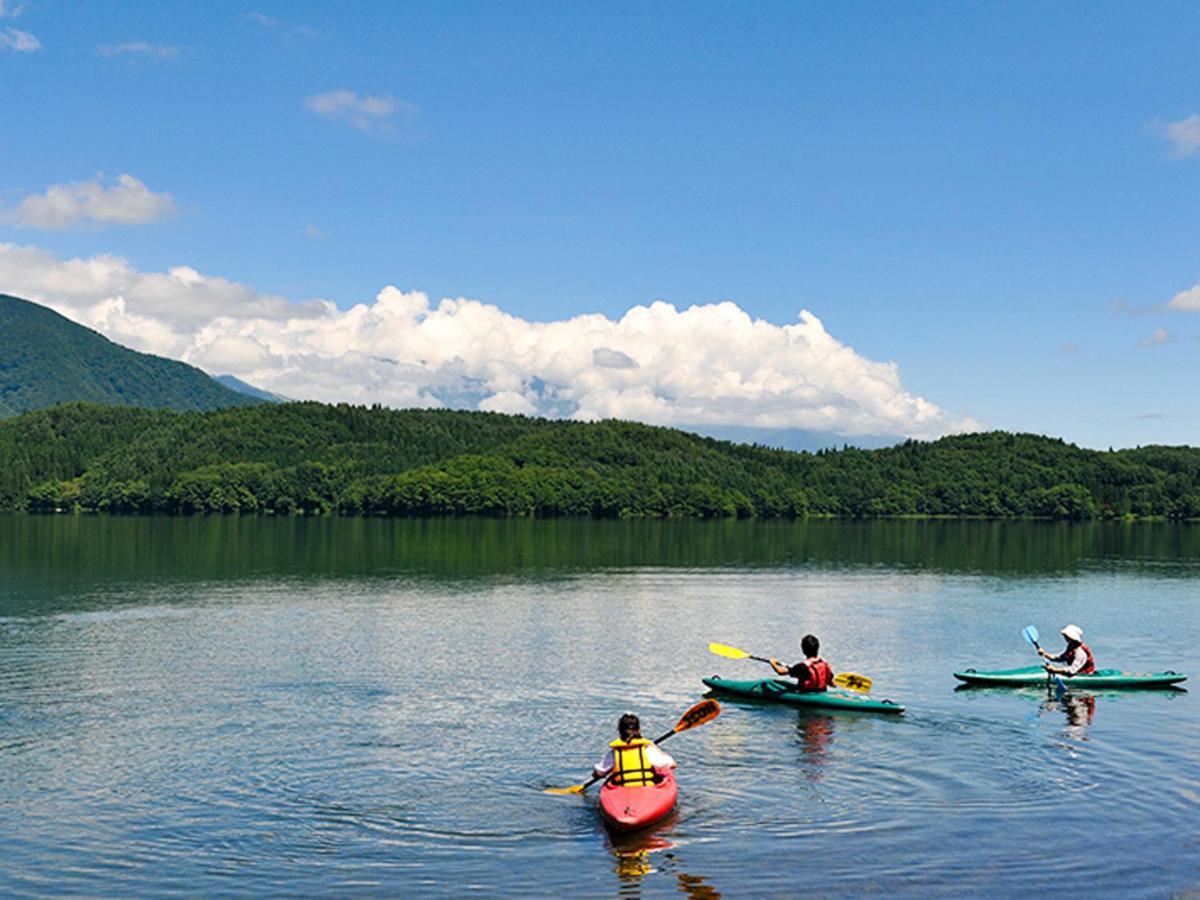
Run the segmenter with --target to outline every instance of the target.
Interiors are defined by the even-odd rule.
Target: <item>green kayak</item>
[[[1060,676],[1067,687],[1107,689],[1149,689],[1170,687],[1186,680],[1187,676],[1172,671],[1157,673],[1128,672],[1115,669],[1097,669],[1093,675]],[[983,671],[972,669],[954,673],[954,677],[972,686],[1027,686],[1046,685],[1048,675],[1043,667],[1036,665],[1005,670]]]
[[[860,693],[834,688],[819,692],[800,692],[791,688],[787,682],[773,679],[739,680],[729,680],[715,676],[702,679],[704,684],[714,691],[736,697],[780,703],[799,707],[892,714],[904,713],[904,707],[890,700],[876,700]]]

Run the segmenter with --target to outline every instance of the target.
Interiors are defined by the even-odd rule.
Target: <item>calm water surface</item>
[[[1200,527],[962,523],[685,523],[183,519],[0,516],[0,894],[558,894],[575,896],[1010,895],[1082,885],[1090,895],[1161,897],[1200,891],[1200,723],[1195,692],[1102,693],[1058,702],[1041,690],[956,690],[952,670],[1034,663],[1019,629],[1033,622],[1048,636],[1070,621],[1082,625],[1101,666],[1200,673]],[[701,696],[703,675],[763,677],[765,666],[709,655],[710,640],[791,659],[803,632],[816,631],[834,667],[872,675],[876,693],[908,705],[898,720],[726,703],[718,720],[666,744],[681,765],[679,811],[653,834],[614,842],[599,823],[593,797],[550,797],[541,789],[584,780],[625,710],[637,711],[654,737]]]

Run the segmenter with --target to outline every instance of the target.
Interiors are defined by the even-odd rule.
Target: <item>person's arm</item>
[[[785,676],[789,675],[789,667],[784,666],[779,660],[773,658],[769,660],[770,664],[778,675]]]
[[[663,751],[656,745],[651,743],[648,747],[647,759],[652,769],[661,769],[676,768],[678,763],[668,754]]]
[[[611,773],[615,764],[613,750],[610,748],[607,752],[603,760],[593,768],[593,775],[597,777],[604,777]]]

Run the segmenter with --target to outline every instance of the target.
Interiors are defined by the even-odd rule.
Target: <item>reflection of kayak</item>
[[[1099,669],[1092,675],[1063,676],[1062,680],[1068,688],[1087,688],[1148,689],[1170,687],[1186,680],[1186,675],[1173,672],[1149,673],[1127,672],[1115,669]],[[954,677],[970,685],[981,686],[1033,686],[1046,684],[1048,676],[1044,668],[1037,665],[1006,670],[978,671],[971,669],[954,673]]]
[[[618,830],[631,831],[646,827],[661,819],[671,811],[675,804],[677,796],[677,784],[673,774],[669,771],[658,784],[630,787],[624,787],[607,780],[599,792],[600,810],[606,822]]]
[[[859,693],[833,688],[820,692],[800,692],[790,688],[788,683],[774,679],[742,680],[727,680],[717,676],[702,679],[705,685],[716,691],[737,697],[781,703],[802,707],[894,714],[904,713],[904,707],[890,700],[875,700]]]

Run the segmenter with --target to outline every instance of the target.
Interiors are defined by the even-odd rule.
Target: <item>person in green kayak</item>
[[[1049,673],[1067,676],[1093,674],[1095,670],[1093,653],[1082,641],[1083,633],[1080,627],[1071,623],[1060,631],[1066,642],[1066,647],[1063,652],[1056,656],[1039,647],[1037,652],[1051,662],[1044,666]],[[1064,666],[1053,666],[1052,662],[1063,662]]]
[[[649,740],[642,737],[639,718],[631,713],[625,713],[618,722],[619,739],[613,741],[603,760],[593,768],[593,775],[598,778],[610,776],[615,783],[625,786],[645,786],[661,780],[661,774],[677,765],[674,759]]]
[[[801,647],[805,660],[788,667],[775,658],[768,660],[777,673],[782,676],[789,676],[797,679],[795,690],[802,692],[812,692],[825,691],[832,682],[834,674],[830,665],[819,656],[819,640],[815,635],[809,634],[802,638]]]

